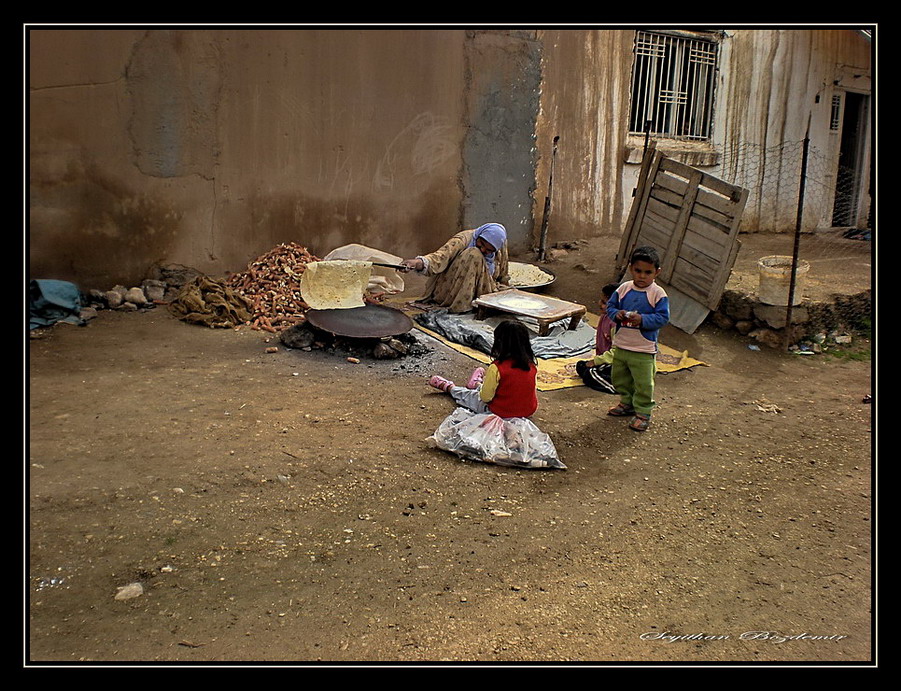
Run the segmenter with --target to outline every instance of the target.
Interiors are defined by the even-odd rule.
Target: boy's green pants
[[[656,363],[656,355],[652,353],[640,353],[616,348],[611,368],[611,382],[620,395],[622,404],[633,408],[636,412],[649,415],[655,406],[654,395],[654,385],[657,368]]]

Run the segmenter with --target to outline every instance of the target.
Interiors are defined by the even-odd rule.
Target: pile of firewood
[[[251,306],[252,317],[249,323],[251,328],[276,333],[295,325],[305,323],[305,313],[311,308],[302,298],[300,287],[302,275],[308,263],[321,260],[298,243],[283,243],[249,263],[245,271],[229,275],[225,283],[245,298]],[[365,303],[380,303],[384,298],[384,294],[367,292],[362,297]]]
[[[249,263],[245,271],[228,276],[226,283],[247,299],[251,306],[251,328],[275,333],[294,325],[305,321],[305,314],[309,307],[303,300],[300,290],[301,278],[308,262],[320,261],[304,247],[295,243],[283,243]]]

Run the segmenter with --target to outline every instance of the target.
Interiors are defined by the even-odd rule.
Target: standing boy
[[[654,404],[654,385],[659,331],[669,320],[669,306],[667,294],[655,281],[660,272],[660,259],[655,249],[646,246],[635,249],[630,258],[629,271],[632,279],[619,286],[608,301],[607,314],[618,325],[613,339],[614,353],[610,378],[620,397],[620,403],[608,411],[608,415],[619,417],[631,416],[630,429],[642,432],[648,428]]]

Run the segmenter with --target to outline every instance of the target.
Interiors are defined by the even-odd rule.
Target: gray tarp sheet
[[[415,321],[424,327],[441,335],[450,341],[490,354],[493,343],[493,330],[500,321],[515,318],[511,316],[502,316],[490,317],[484,320],[476,320],[474,313],[452,314],[443,308],[424,313],[415,317]],[[531,343],[535,356],[544,359],[570,357],[592,353],[595,345],[596,329],[583,320],[575,330],[568,330],[569,319],[564,320],[553,326],[547,336],[539,336],[537,321],[524,317],[514,317],[529,328],[532,333]]]

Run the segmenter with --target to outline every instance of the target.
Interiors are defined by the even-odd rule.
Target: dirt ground
[[[425,385],[431,373],[464,379],[476,363],[417,331],[426,353],[396,360],[348,362],[344,352],[288,350],[261,332],[188,326],[161,308],[135,313],[104,311],[84,328],[59,324],[27,342],[25,664],[394,663],[798,663],[873,664],[873,418],[871,362],[824,355],[805,357],[768,349],[750,351],[747,339],[705,324],[692,336],[667,326],[661,339],[707,365],[658,377],[658,409],[648,433],[632,432],[625,421],[604,415],[614,398],[582,387],[540,393],[536,423],[552,436],[567,471],[521,470],[464,461],[428,446],[426,439],[453,407],[449,398]],[[551,264],[558,277],[551,294],[593,305],[610,260],[609,243],[593,243]],[[142,595],[116,600],[120,587],[140,582]]]

